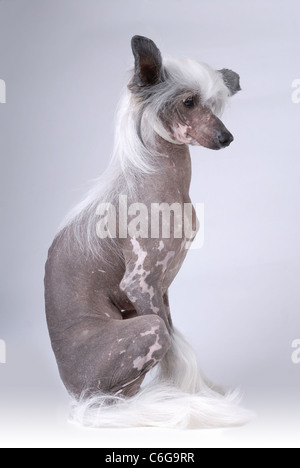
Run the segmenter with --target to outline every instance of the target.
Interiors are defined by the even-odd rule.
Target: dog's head
[[[135,60],[135,66],[134,75],[128,87],[143,106],[147,107],[147,114],[158,134],[172,143],[183,144],[199,145],[216,150],[229,146],[234,139],[232,135],[226,128],[219,118],[229,98],[241,90],[239,75],[231,70],[225,69],[216,71],[207,65],[193,60],[180,60],[168,59],[163,61],[159,50],[153,41],[145,37],[135,36],[132,40],[132,48]]]

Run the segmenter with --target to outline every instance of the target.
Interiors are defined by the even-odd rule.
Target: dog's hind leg
[[[113,352],[108,353],[106,377],[106,383],[104,383],[104,389],[115,395],[131,396],[137,393],[147,373],[159,363],[168,351],[171,345],[171,340],[164,321],[155,315],[149,315],[147,316],[141,316],[115,323],[110,323],[111,333],[115,337],[114,341]]]
[[[138,392],[147,372],[157,365],[167,352],[171,345],[171,340],[164,321],[155,315],[147,315],[124,320],[117,320],[113,319],[103,320],[94,316],[81,319],[80,322],[67,329],[63,335],[52,340],[54,349],[59,365],[61,376],[70,393],[78,397],[84,392],[90,395],[100,392],[109,395],[118,395],[131,396]]]

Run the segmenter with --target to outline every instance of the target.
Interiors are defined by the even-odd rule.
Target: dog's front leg
[[[145,289],[138,281],[132,281],[128,284],[127,281],[126,274],[121,284],[121,288],[128,298],[134,307],[136,312],[138,316],[145,315],[156,315],[161,318],[164,322],[170,334],[172,329],[171,321],[169,318],[169,313],[165,304],[164,296],[160,290],[156,290],[152,285],[147,293]]]
[[[167,293],[162,291],[163,275],[162,269],[156,266],[157,260],[154,249],[145,250],[138,241],[134,239],[132,241],[133,247],[133,251],[125,251],[126,272],[120,284],[120,289],[124,292],[136,311],[137,315],[156,315],[163,320],[170,334],[172,327],[169,308]]]

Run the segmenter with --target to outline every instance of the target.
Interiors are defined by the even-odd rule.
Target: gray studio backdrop
[[[263,402],[267,394],[298,395],[300,383],[300,365],[292,362],[292,342],[300,337],[300,247],[300,165],[299,120],[300,104],[292,101],[293,81],[300,78],[299,58],[300,54],[299,1],[175,0],[152,1],[140,0],[1,0],[0,5],[0,78],[6,82],[6,104],[0,104],[1,204],[1,294],[0,337],[6,345],[6,364],[0,364],[0,411],[18,399],[20,408],[27,404],[26,395],[37,401],[58,401],[64,395],[50,347],[44,316],[43,289],[44,261],[57,227],[66,213],[81,197],[89,186],[89,181],[101,173],[108,164],[112,148],[115,110],[132,64],[130,40],[134,34],[146,35],[155,40],[165,55],[196,58],[218,68],[229,67],[241,74],[243,92],[233,98],[222,120],[235,136],[235,142],[225,151],[216,153],[203,148],[192,148],[193,169],[192,200],[205,205],[205,244],[201,250],[191,252],[171,291],[171,299],[174,321],[195,347],[204,371],[214,380],[230,386],[241,385],[247,395],[256,395]]]

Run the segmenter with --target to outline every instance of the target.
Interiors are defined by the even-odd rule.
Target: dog
[[[124,223],[132,222],[137,203],[142,204],[149,212],[153,203],[182,207],[190,205],[191,161],[188,145],[198,145],[217,151],[229,146],[234,138],[219,118],[229,99],[241,89],[239,75],[228,69],[217,71],[207,65],[193,60],[163,59],[155,43],[146,37],[134,36],[131,42],[135,65],[118,112],[114,154],[108,170],[96,183],[83,202],[70,213],[57,235],[50,249],[46,266],[45,287],[46,312],[49,331],[61,378],[73,399],[72,416],[74,421],[98,427],[156,426],[173,427],[218,427],[241,423],[245,418],[245,413],[235,405],[236,393],[222,394],[201,375],[194,351],[173,324],[170,311],[168,290],[181,267],[199,226],[193,209],[188,217],[174,216],[169,236],[148,236],[153,226],[131,235],[124,231]],[[108,213],[120,202],[120,194],[133,208],[125,221],[124,214],[117,213],[115,220],[108,225]],[[159,374],[145,387],[141,387],[145,377],[156,366]],[[179,221],[189,237],[174,235]],[[160,219],[159,234],[163,227]]]

